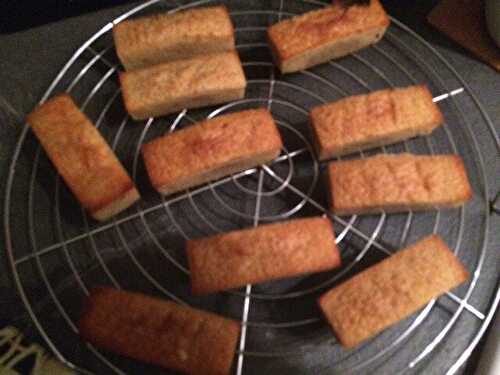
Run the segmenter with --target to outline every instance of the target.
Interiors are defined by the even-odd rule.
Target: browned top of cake
[[[306,50],[315,48],[329,42],[355,35],[366,30],[388,26],[390,21],[386,13],[378,0],[371,0],[369,5],[352,5],[347,7],[337,4],[313,11],[285,20],[274,25],[269,28],[268,34],[274,45],[280,58],[285,59],[298,55]]]

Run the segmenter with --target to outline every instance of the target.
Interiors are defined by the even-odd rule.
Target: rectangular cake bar
[[[439,108],[433,101],[433,97],[425,85],[403,88],[382,90],[363,95],[349,97],[313,108],[310,113],[310,122],[319,159],[323,160],[359,151],[397,142],[420,135],[428,135],[443,123],[443,116]]]
[[[128,292],[110,288],[95,288],[85,301],[83,313],[78,324],[82,338],[98,347],[145,362],[195,375],[225,375],[230,373],[232,363],[240,330],[239,323],[213,314],[177,304],[173,302],[149,297],[141,294]]]
[[[399,321],[408,317],[433,299],[466,281],[469,273],[442,240],[434,234],[400,251],[381,262],[365,270],[324,294],[319,300],[320,307],[343,347],[352,348]]]
[[[245,285],[332,269],[340,265],[340,257],[331,223],[328,218],[307,218],[272,224],[268,224],[249,229],[235,231],[195,240],[188,240],[187,245],[187,251],[191,275],[192,291],[197,294],[208,293],[240,287]]]
[[[97,220],[105,220],[127,208],[140,198],[139,194],[132,180],[112,150],[96,128],[85,115],[77,107],[70,96],[66,94],[61,94],[50,99],[36,108],[28,115],[27,120],[50,159],[68,186],[84,208]]]
[[[329,177],[331,210],[337,215],[368,214],[386,212],[395,212],[414,211],[456,207],[462,205],[472,197],[472,192],[462,160],[456,155],[416,155],[405,153],[382,155],[361,159],[332,162],[328,166]]]
[[[243,98],[246,86],[246,78],[237,52],[233,51],[213,54],[200,55],[187,59],[173,61],[130,71],[119,73],[123,99],[126,110],[134,119],[138,120],[165,115],[187,108],[197,108],[226,102]]]
[[[282,73],[287,73],[299,71],[335,58],[341,57],[361,49],[377,42],[382,38],[391,21],[378,0],[372,0],[367,4],[359,4],[344,6],[342,2],[287,19],[271,26],[268,30],[268,38],[275,61]]]
[[[153,186],[158,191],[163,194],[169,194],[271,161],[280,154],[282,143],[279,132],[270,113],[264,109],[256,109],[237,112],[216,117],[177,131],[154,140],[144,145],[142,151],[146,168]]]
[[[190,58],[196,55],[203,55],[214,53],[230,51],[235,49],[234,30],[227,8],[223,5],[208,7],[200,7],[172,13],[163,13],[132,19],[125,20],[113,26],[113,36],[117,54],[126,70],[136,69],[169,61]]]

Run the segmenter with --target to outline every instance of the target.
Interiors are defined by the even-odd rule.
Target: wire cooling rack
[[[349,56],[299,73],[282,76],[273,67],[265,40],[265,27],[279,20],[326,5],[318,1],[227,1],[236,30],[238,48],[249,83],[245,99],[209,109],[183,111],[175,115],[138,122],[130,120],[123,107],[116,73],[121,69],[110,36],[113,25],[129,17],[161,11],[174,11],[207,4],[213,1],[181,2],[153,0],[138,6],[104,26],[76,51],[49,87],[41,102],[57,92],[68,91],[101,131],[133,177],[142,193],[141,202],[107,223],[97,223],[88,218],[72,197],[26,125],[16,147],[7,183],[4,221],[8,254],[15,283],[31,318],[51,349],[62,360],[83,373],[154,374],[160,370],[104,352],[80,341],[76,324],[82,299],[92,286],[103,284],[143,292],[218,313],[242,321],[242,332],[234,367],[235,374],[365,373],[369,371],[384,373],[455,373],[462,366],[484,332],[499,302],[498,278],[493,247],[487,243],[491,217],[489,203],[494,193],[489,191],[484,151],[475,136],[478,128],[491,133],[491,140],[498,151],[498,137],[482,106],[456,71],[430,44],[395,19],[381,43]],[[474,192],[474,200],[463,208],[425,213],[340,217],[328,214],[322,175],[325,165],[315,159],[306,125],[310,107],[346,96],[410,84],[427,83],[445,116],[445,125],[431,135],[356,155],[361,158],[379,152],[456,153],[463,157]],[[440,234],[472,273],[468,283],[428,304],[423,310],[352,351],[342,350],[322,319],[315,303],[318,294],[430,232]],[[189,294],[189,274],[183,248],[186,239],[289,218],[324,214],[332,218],[344,265],[337,271],[246,287],[242,290],[195,298]],[[149,185],[140,156],[140,145],[162,134],[223,113],[255,107],[266,107],[273,113],[286,144],[281,155],[271,163],[172,196],[160,197]]]

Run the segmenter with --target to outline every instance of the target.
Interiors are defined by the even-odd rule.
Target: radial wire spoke
[[[248,284],[245,288],[245,295],[242,318],[241,321],[241,332],[239,346],[237,366],[237,375],[241,375],[243,370],[244,353],[245,349],[247,331],[248,325],[247,325],[250,306],[251,294],[252,289],[252,285]],[[259,223],[260,213],[261,200],[261,196],[259,193],[256,198],[255,213],[253,225],[255,227],[257,227]],[[260,169],[259,173],[258,188],[258,192],[261,192],[262,190],[264,175],[264,171]]]

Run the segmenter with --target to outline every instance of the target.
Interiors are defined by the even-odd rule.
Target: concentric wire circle
[[[245,330],[240,346],[236,373],[271,373],[337,372],[362,373],[368,368],[384,366],[387,371],[417,371],[430,355],[446,344],[472,320],[477,327],[468,331],[471,340],[445,366],[451,374],[464,362],[489,321],[500,297],[484,298],[483,310],[474,306],[485,258],[488,254],[488,186],[483,156],[471,127],[474,116],[495,135],[491,122],[463,80],[431,46],[395,19],[382,42],[351,56],[291,75],[280,75],[273,67],[265,39],[266,26],[287,17],[326,5],[318,1],[282,1],[276,5],[237,1],[228,2],[237,37],[237,45],[249,83],[245,99],[212,108],[184,112],[135,125],[123,110],[116,72],[120,69],[109,34],[114,23],[143,12],[167,10],[172,11],[208,4],[210,0],[184,3],[153,0],[131,10],[105,26],[76,51],[46,92],[41,102],[60,90],[70,93],[94,122],[131,173],[142,192],[142,202],[105,224],[93,223],[77,205],[25,127],[18,142],[7,183],[4,219],[8,253],[14,279],[27,310],[48,345],[62,360],[86,373],[145,373],[141,366],[81,343],[76,325],[79,301],[95,285],[106,284],[121,288],[138,290],[241,320]],[[459,153],[464,160],[477,198],[463,209],[430,213],[341,218],[328,214],[321,174],[325,165],[315,159],[307,124],[310,107],[353,94],[419,83],[426,83],[436,96],[450,94],[439,103],[446,119],[444,126],[429,137],[411,140],[372,152]],[[411,319],[397,325],[358,349],[354,355],[339,348],[314,305],[319,294],[344,279],[428,233],[440,233],[472,272],[472,279],[464,288],[433,301]],[[332,219],[344,262],[341,270],[261,285],[242,291],[232,291],[201,299],[189,295],[189,274],[182,245],[186,239],[263,223],[310,215],[328,215]],[[149,188],[140,159],[141,146],[154,137],[227,112],[264,106],[273,113],[286,145],[274,162],[168,197],[160,197]],[[296,370],[286,367],[287,361],[297,363]],[[466,103],[470,111],[461,110]]]

